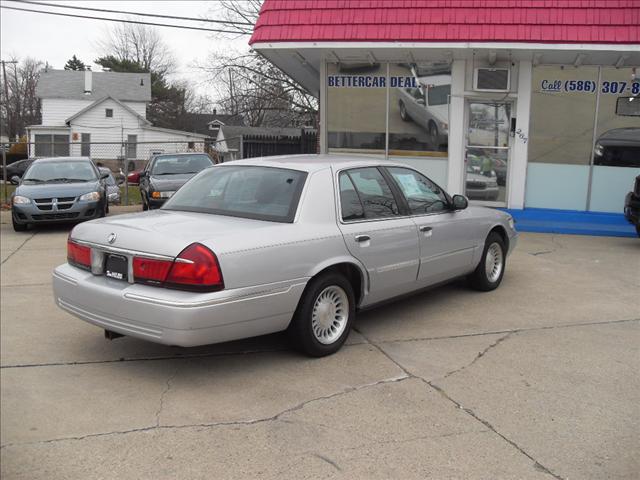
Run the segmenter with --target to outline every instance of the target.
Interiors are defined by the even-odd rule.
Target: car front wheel
[[[476,269],[468,278],[472,287],[481,291],[489,291],[493,290],[499,286],[503,277],[506,264],[506,250],[504,241],[500,235],[495,232],[491,232],[486,239],[482,257],[479,264]]]
[[[335,273],[327,273],[315,278],[310,282],[305,291],[289,328],[289,335],[298,349],[310,356],[320,357],[332,354],[341,348],[348,336],[355,313],[355,296],[350,282],[342,275]]]
[[[12,222],[14,231],[18,232],[22,232],[27,230],[28,226],[27,224],[23,224],[17,223],[13,217],[12,215]]]

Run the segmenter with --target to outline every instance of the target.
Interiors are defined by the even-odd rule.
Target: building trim
[[[618,43],[603,44],[593,43],[538,43],[516,42],[383,42],[369,41],[365,42],[359,41],[321,41],[287,42],[264,42],[254,43],[251,47],[255,50],[311,49],[425,49],[488,49],[529,50],[592,51],[640,52],[640,44]]]

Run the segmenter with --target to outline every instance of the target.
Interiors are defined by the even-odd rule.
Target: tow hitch
[[[105,329],[104,332],[105,338],[109,340],[113,340],[124,336],[125,335],[121,334],[108,330]]]

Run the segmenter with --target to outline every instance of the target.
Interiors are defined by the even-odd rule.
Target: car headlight
[[[515,228],[515,221],[513,217],[509,217],[507,221],[508,221],[509,226],[513,231]]]
[[[176,192],[174,191],[155,191],[150,195],[155,199],[166,199],[171,198],[171,196]]]
[[[90,192],[80,196],[79,200],[82,201],[99,201],[101,197],[100,193],[98,192]]]
[[[31,203],[31,199],[28,198],[23,196],[22,196],[17,195],[13,197],[13,204],[22,204],[22,205]]]
[[[603,156],[604,150],[603,146],[600,144],[596,144],[594,150],[595,156]]]

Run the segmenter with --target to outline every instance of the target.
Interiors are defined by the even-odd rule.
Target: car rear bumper
[[[79,318],[104,329],[158,343],[185,347],[217,343],[281,331],[287,328],[308,279],[298,279],[290,281],[209,293],[194,293],[129,283],[96,275],[64,263],[53,271],[54,298],[59,307]]]
[[[99,201],[91,202],[84,202],[76,201],[70,208],[57,210],[42,210],[32,203],[27,205],[12,205],[12,215],[15,222],[19,224],[28,224],[65,222],[87,220],[101,217],[102,205]]]

